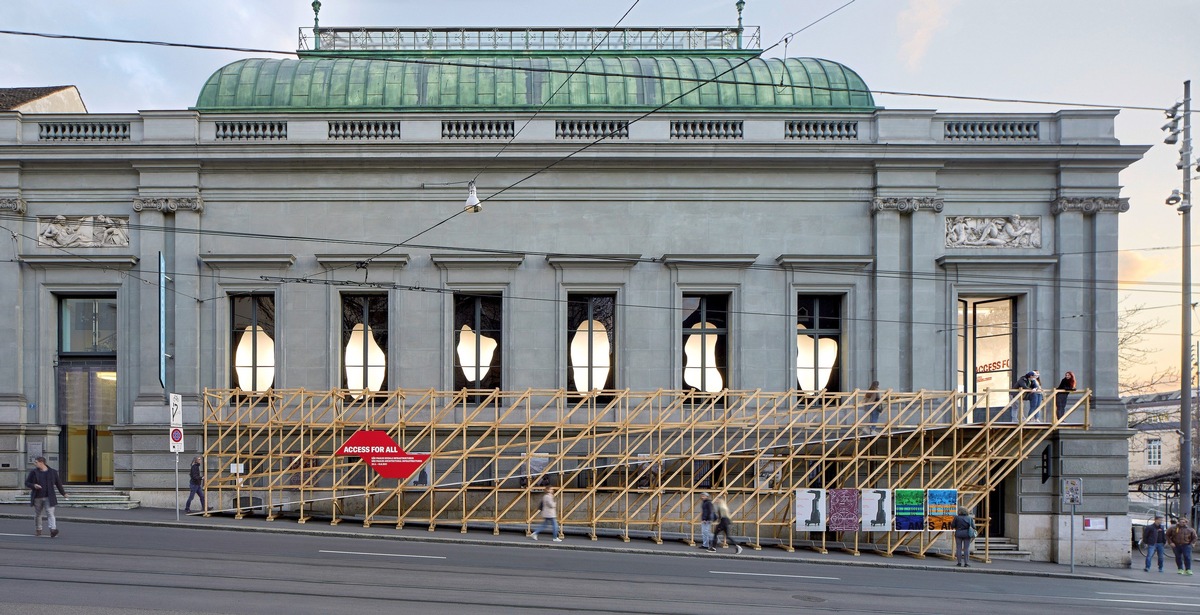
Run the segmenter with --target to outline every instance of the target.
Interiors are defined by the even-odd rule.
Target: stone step
[[[111,486],[101,485],[68,485],[66,490],[70,497],[66,498],[59,497],[57,506],[68,508],[132,509],[139,507],[138,503],[130,499],[128,494],[115,490]],[[22,494],[0,500],[3,504],[30,504],[30,497],[27,492]]]

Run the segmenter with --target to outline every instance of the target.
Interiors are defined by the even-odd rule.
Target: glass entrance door
[[[93,361],[82,364],[61,363],[58,369],[58,404],[62,430],[61,434],[63,457],[62,467],[65,481],[71,483],[94,483],[111,484],[113,480],[113,443],[110,428],[116,419],[116,384],[117,375],[115,362]]]

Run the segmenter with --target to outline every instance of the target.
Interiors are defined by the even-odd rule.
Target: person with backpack
[[[1172,546],[1175,556],[1179,575],[1192,575],[1192,552],[1198,538],[1196,531],[1190,527],[1186,518],[1180,518],[1175,525],[1167,532],[1166,537],[1167,544]]]
[[[204,480],[202,464],[202,457],[198,456],[192,460],[189,475],[189,494],[183,512],[186,513],[191,513],[190,507],[194,497],[198,496],[201,510],[206,510],[206,502],[204,492]]]
[[[958,507],[958,513],[952,521],[952,529],[954,530],[955,544],[956,567],[970,567],[968,562],[972,544],[978,534],[973,517],[966,507]]]

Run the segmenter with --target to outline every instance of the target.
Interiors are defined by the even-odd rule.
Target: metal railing
[[[478,50],[489,51],[675,51],[758,49],[761,43],[760,27],[744,27],[740,48],[738,28],[579,28],[575,27],[539,28],[382,28],[375,27],[343,28],[300,28],[299,33],[299,51],[371,51],[426,52]]]

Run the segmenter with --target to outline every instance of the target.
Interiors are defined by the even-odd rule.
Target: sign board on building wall
[[[1107,531],[1107,517],[1083,517],[1083,531]]]
[[[1061,492],[1063,505],[1082,505],[1083,483],[1081,478],[1063,478]]]
[[[381,476],[387,478],[406,479],[410,477],[429,459],[429,455],[405,452],[385,431],[364,430],[354,433],[335,453],[339,456],[358,456]]]

